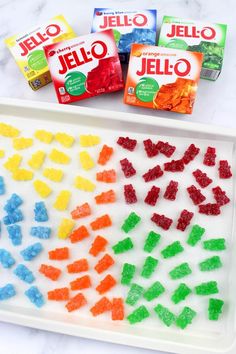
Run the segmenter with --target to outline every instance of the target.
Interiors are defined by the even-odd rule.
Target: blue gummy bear
[[[34,275],[33,274],[25,265],[21,264],[20,264],[15,268],[14,273],[15,275],[23,281],[29,284],[31,284],[35,279]]]
[[[134,28],[132,32],[121,35],[118,45],[119,52],[124,53],[130,52],[132,43],[146,44],[155,45],[156,36],[156,32],[150,29],[142,29]]]
[[[17,209],[23,202],[23,201],[20,196],[14,193],[13,193],[10,198],[11,199],[7,200],[5,207],[4,205],[4,209],[7,213],[11,213]]]
[[[25,290],[25,294],[29,299],[36,307],[41,308],[44,304],[45,303],[44,298],[42,294],[36,286],[31,286],[26,292]]]
[[[2,176],[0,176],[0,195],[6,194],[5,193],[5,184]]]
[[[41,243],[36,243],[30,246],[29,246],[20,252],[20,253],[25,261],[30,261],[38,255],[43,249]]]
[[[8,251],[4,249],[0,249],[0,263],[2,264],[3,268],[9,268],[15,264],[15,260],[14,259]]]
[[[6,300],[16,295],[16,293],[15,289],[13,285],[9,283],[10,284],[6,284],[4,287],[0,288],[0,299],[1,301]]]
[[[6,225],[14,224],[23,220],[23,215],[21,211],[17,209],[13,211],[7,215],[3,218],[3,223]]]
[[[40,222],[44,222],[48,221],[49,218],[48,217],[47,210],[45,206],[45,203],[43,202],[37,202],[36,201],[34,210],[35,216],[35,221]]]
[[[9,225],[11,226],[7,226],[7,230],[9,235],[9,237],[11,240],[13,245],[15,246],[20,245],[22,241],[22,237],[21,228],[19,225]]]
[[[49,227],[45,227],[39,226],[37,227],[31,227],[30,234],[31,236],[36,237],[40,239],[49,239],[51,234],[51,228]]]

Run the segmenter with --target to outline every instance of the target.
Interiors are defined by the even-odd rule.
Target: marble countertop
[[[93,9],[95,7],[134,8],[156,8],[158,12],[158,27],[163,15],[170,15],[228,24],[227,44],[225,54],[223,70],[219,78],[215,83],[205,80],[200,81],[194,112],[191,116],[182,115],[127,106],[122,103],[122,93],[114,93],[79,102],[78,106],[94,107],[104,109],[111,109],[122,112],[131,112],[182,120],[215,124],[236,128],[236,45],[235,18],[236,4],[235,0],[135,0],[88,0],[84,1],[72,0],[65,1],[61,0],[32,0],[0,0],[0,97],[9,97],[48,102],[57,102],[53,88],[51,84],[35,92],[30,89],[4,44],[3,39],[33,26],[37,23],[40,24],[58,14],[62,13],[77,33],[81,35],[90,32]],[[72,354],[80,352],[84,354],[97,352],[103,354],[112,352],[116,354],[121,352],[147,354],[151,351],[104,343],[21,327],[0,322],[0,354]]]

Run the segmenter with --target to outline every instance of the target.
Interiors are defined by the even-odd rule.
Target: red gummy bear
[[[229,165],[227,160],[223,160],[219,161],[219,169],[218,167],[219,173],[219,177],[222,179],[227,179],[231,177],[232,175],[231,170],[231,166]]]
[[[219,215],[221,213],[219,204],[215,203],[209,203],[205,204],[199,205],[199,213],[209,215]]]
[[[117,144],[121,146],[125,149],[130,150],[128,151],[133,151],[135,148],[137,144],[137,140],[129,138],[130,137],[119,137],[117,141]]]
[[[167,142],[165,143],[161,141],[158,141],[157,146],[157,150],[158,148],[159,152],[163,154],[167,157],[171,157],[174,152],[176,149],[176,147],[171,145]]]
[[[168,200],[174,201],[176,199],[176,195],[178,191],[178,182],[171,180],[169,184],[166,188],[166,190],[164,194],[164,198]]]
[[[170,227],[173,221],[173,220],[163,215],[162,215],[155,213],[154,213],[151,219],[155,224],[160,227],[164,229],[164,230],[168,230]]]
[[[157,155],[159,151],[157,145],[158,144],[153,143],[151,139],[148,139],[143,141],[144,148],[148,157],[150,158],[155,156]]]
[[[215,165],[216,153],[216,149],[213,147],[208,147],[206,152],[204,156],[203,164],[207,166],[213,166]]]
[[[214,193],[214,197],[218,205],[222,206],[230,202],[230,200],[226,194],[226,192],[222,190],[218,185],[217,187],[213,188],[212,189],[213,195]]]
[[[155,206],[158,198],[159,196],[160,190],[161,189],[155,186],[154,185],[148,193],[144,201],[146,202],[144,203],[151,205],[151,206]]]
[[[135,189],[134,189],[132,184],[128,184],[130,185],[124,185],[124,192],[125,200],[127,204],[132,204],[137,202],[137,198]]]
[[[196,170],[192,173],[196,180],[199,185],[203,188],[207,187],[208,185],[212,183],[212,179],[207,176],[207,174],[198,169]]]
[[[145,182],[153,181],[154,180],[162,176],[164,172],[161,169],[159,165],[158,165],[153,168],[148,170],[142,177],[143,177]]]
[[[184,163],[182,159],[178,160],[173,160],[170,162],[164,163],[164,169],[165,171],[174,172],[182,172],[184,169]]]
[[[200,150],[200,149],[193,144],[191,144],[187,149],[184,154],[183,158],[182,159],[185,165],[186,164],[187,164],[193,160],[198,154]]]
[[[187,190],[189,194],[189,196],[192,200],[195,205],[201,204],[206,198],[201,192],[199,188],[198,190],[194,185],[191,185],[191,186],[187,188]]]
[[[176,227],[178,230],[185,231],[186,227],[189,225],[192,218],[194,214],[193,212],[189,212],[188,210],[184,209],[181,213],[178,220],[177,227]]]
[[[133,166],[131,162],[126,158],[122,160],[120,160],[121,168],[126,178],[129,178],[136,174],[136,171]]]

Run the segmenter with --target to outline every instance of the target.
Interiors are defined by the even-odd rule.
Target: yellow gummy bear
[[[35,189],[38,194],[43,198],[44,198],[48,197],[51,193],[52,191],[50,187],[44,182],[39,180],[35,180],[33,183]]]
[[[63,174],[64,174],[62,170],[58,169],[50,168],[45,168],[43,172],[43,175],[50,180],[56,182],[61,182],[62,178],[63,178]]]
[[[68,148],[72,146],[75,140],[74,137],[65,133],[58,133],[55,135],[55,139],[62,145],[63,145],[63,146]]]
[[[83,151],[79,153],[80,162],[82,166],[82,167],[84,170],[88,170],[94,167],[95,165],[94,161],[93,160],[89,154],[88,152],[84,151]]]
[[[71,194],[71,192],[66,190],[64,190],[60,192],[56,199],[55,203],[53,204],[54,208],[60,211],[63,211],[67,209],[70,200]]]
[[[100,138],[99,136],[91,135],[80,135],[80,145],[83,147],[90,147],[96,145],[100,143]]]
[[[5,161],[4,167],[11,172],[13,172],[18,169],[22,160],[22,156],[18,154],[13,154],[15,155],[10,156],[6,162]]]
[[[27,181],[32,180],[34,175],[32,171],[24,169],[17,169],[13,171],[12,178],[17,181]]]
[[[52,133],[48,131],[42,130],[36,130],[34,134],[35,138],[36,138],[42,142],[48,144],[50,144],[52,141],[54,137]]]
[[[45,159],[46,154],[42,151],[40,150],[36,152],[32,155],[32,156],[30,160],[28,162],[29,166],[34,169],[40,169],[40,168],[42,165]]]
[[[81,190],[85,191],[89,191],[93,192],[96,187],[95,184],[94,184],[89,180],[80,176],[77,176],[75,179],[75,187]]]
[[[54,162],[60,164],[68,164],[70,161],[70,157],[64,153],[58,150],[54,149],[53,149],[49,155],[49,158]]]
[[[22,137],[20,138],[15,138],[13,141],[13,145],[14,149],[18,150],[25,149],[33,145],[33,139],[31,138],[26,138]]]
[[[4,150],[0,150],[0,158],[3,158],[5,155],[5,151]]]
[[[14,138],[18,136],[20,132],[17,128],[15,128],[12,126],[4,123],[0,123],[0,135],[5,136],[3,137],[7,137]]]
[[[73,220],[65,218],[64,217],[61,221],[61,222],[58,229],[58,238],[62,239],[66,239],[68,237],[72,230],[75,224],[75,222]]]

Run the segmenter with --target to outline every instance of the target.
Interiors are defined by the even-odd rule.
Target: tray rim
[[[155,350],[159,350],[184,354],[189,354],[190,349],[192,354],[199,354],[199,350],[204,354],[216,354],[215,347],[211,350],[199,346],[183,343],[168,342],[165,340],[156,338],[150,341],[150,338],[140,337],[133,335],[109,331],[101,328],[88,328],[77,323],[70,324],[59,321],[46,318],[41,318],[26,314],[18,313],[14,313],[8,310],[0,309],[0,317],[1,321],[33,328],[76,336],[91,339],[113,343]],[[118,121],[158,126],[164,128],[169,128],[186,132],[191,132],[214,135],[216,134],[220,137],[231,138],[236,141],[236,129],[232,129],[216,125],[207,124],[178,120],[170,118],[165,118],[157,116],[152,116],[123,112],[90,108],[73,105],[61,105],[53,103],[7,98],[0,97],[0,114],[2,114],[1,107],[5,107],[6,110],[12,108],[30,109],[42,111],[50,111],[71,114],[89,116],[93,118],[100,118],[113,121]],[[235,354],[236,350],[236,332],[234,336],[232,344],[224,350],[219,349],[216,353]]]

